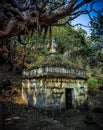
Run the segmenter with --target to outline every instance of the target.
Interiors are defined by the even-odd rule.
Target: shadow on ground
[[[0,130],[103,130],[103,123],[102,125],[103,117],[103,113],[99,113],[83,111],[79,111],[71,109],[72,110],[62,111],[45,111],[37,110],[29,106],[22,100],[21,96],[16,95],[14,94],[10,99],[10,95],[2,97],[0,101]],[[18,103],[17,101],[18,99]]]

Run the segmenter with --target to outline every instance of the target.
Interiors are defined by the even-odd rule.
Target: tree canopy
[[[101,12],[95,16],[91,22],[91,35],[93,40],[97,46],[101,49],[103,48],[103,12]]]
[[[45,34],[46,33],[48,26],[56,26],[63,25],[73,20],[82,14],[88,14],[92,11],[92,7],[95,3],[95,0],[1,0],[0,3],[0,37],[8,37],[16,35],[28,33],[30,29],[36,29],[39,33],[40,34],[43,30]],[[63,19],[61,23],[60,20],[60,19]]]

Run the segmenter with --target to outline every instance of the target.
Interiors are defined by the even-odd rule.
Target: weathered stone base
[[[87,85],[85,81],[85,80],[76,79],[58,78],[36,78],[34,79],[24,79],[22,82],[22,95],[23,99],[29,103],[32,106],[37,107],[35,108],[48,109],[69,109],[69,105],[68,108],[67,107],[67,105],[69,98],[67,99],[67,89],[70,89],[71,91],[70,95],[68,94],[70,96],[71,100],[71,104],[70,108],[72,107],[76,108],[74,107],[81,105],[87,98]]]

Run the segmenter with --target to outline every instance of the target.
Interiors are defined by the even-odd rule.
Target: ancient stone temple
[[[58,64],[60,65],[44,65],[36,67],[33,68],[28,70],[24,70],[23,74],[22,87],[22,95],[23,99],[29,103],[31,105],[38,108],[45,109],[52,109],[50,108],[59,109],[69,109],[74,107],[74,108],[82,104],[87,98],[87,82],[86,84],[87,78],[86,72],[85,70],[78,67],[68,66]]]
[[[25,69],[23,73],[22,88],[22,96],[25,101],[32,106],[43,109],[66,109],[75,108],[78,106],[79,106],[84,103],[84,102],[87,98],[87,78],[88,78],[85,70],[79,67],[64,63],[59,60],[59,62],[58,63],[56,58],[55,60],[56,52],[56,47],[57,47],[53,40],[50,52],[50,54],[48,57],[48,59],[40,65],[35,66],[30,69]]]

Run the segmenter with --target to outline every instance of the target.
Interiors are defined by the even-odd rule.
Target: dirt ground
[[[0,83],[0,130],[103,130],[103,111],[97,111],[93,112],[92,110],[74,110],[74,109],[63,111],[57,110],[59,111],[49,111],[43,110],[45,111],[38,110],[29,106],[22,100],[21,91],[21,78],[19,74],[15,73],[17,71],[13,70],[11,71],[7,65],[7,64],[4,65],[0,65],[0,81],[7,79],[10,79],[12,82],[10,86],[8,86],[12,88],[9,88],[3,89],[2,85],[1,81]],[[95,101],[93,107],[99,101],[103,102],[102,98],[98,98],[99,99],[98,101],[96,96],[95,97],[94,95],[93,100],[95,99]]]
[[[50,111],[36,110],[36,109],[29,106],[22,100],[21,95],[21,90],[16,88],[13,88],[12,91],[8,90],[2,90],[2,92],[0,96],[0,130],[103,130],[103,113],[99,112],[99,113],[91,111],[74,110],[74,109],[63,111]]]

